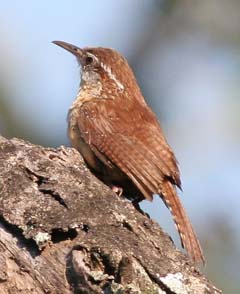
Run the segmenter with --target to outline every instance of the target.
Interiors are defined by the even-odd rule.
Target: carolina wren
[[[105,48],[80,48],[68,43],[60,41],[54,41],[53,43],[69,51],[76,56],[82,70],[80,88],[76,98],[69,111],[68,118],[68,134],[72,145],[81,153],[90,169],[96,173],[103,181],[117,185],[123,188],[124,195],[138,202],[144,199],[152,201],[154,193],[159,195],[171,212],[181,239],[182,245],[194,262],[204,262],[204,257],[198,240],[187,215],[180,201],[176,191],[176,186],[181,188],[180,175],[176,159],[164,136],[156,116],[146,103],[132,71],[125,58],[113,49]]]

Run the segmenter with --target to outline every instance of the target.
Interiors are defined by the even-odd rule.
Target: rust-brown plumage
[[[194,262],[205,262],[199,242],[177,194],[175,186],[181,187],[180,176],[176,158],[164,137],[158,121],[155,115],[145,102],[132,71],[127,62],[121,55],[114,50],[105,48],[89,48],[81,49],[73,45],[59,41],[53,42],[72,53],[77,57],[82,69],[82,75],[80,89],[74,102],[69,112],[69,127],[68,132],[72,145],[80,152],[91,169],[102,179],[122,187],[125,195],[138,202],[144,199],[152,200],[154,193],[160,195],[166,205],[171,211],[183,245]]]

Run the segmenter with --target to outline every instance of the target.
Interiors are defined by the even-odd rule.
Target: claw
[[[123,188],[113,185],[111,187],[112,191],[116,193],[118,196],[122,196],[123,192]]]

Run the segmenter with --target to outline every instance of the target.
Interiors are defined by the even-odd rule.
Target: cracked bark
[[[194,266],[185,255],[175,248],[170,239],[162,230],[158,224],[142,213],[135,209],[131,202],[118,196],[92,175],[86,167],[80,155],[74,149],[63,147],[56,149],[37,146],[18,139],[8,140],[0,136],[0,293],[175,293],[179,294],[188,293],[221,293]]]

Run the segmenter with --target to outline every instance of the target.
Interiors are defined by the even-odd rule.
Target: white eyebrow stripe
[[[98,58],[93,54],[89,52],[87,52],[87,56],[92,57],[94,59],[98,61]]]
[[[104,63],[100,63],[100,66],[105,70],[109,77],[111,79],[115,82],[119,89],[123,90],[124,88],[123,84],[120,82],[112,72],[111,68],[105,64]]]

